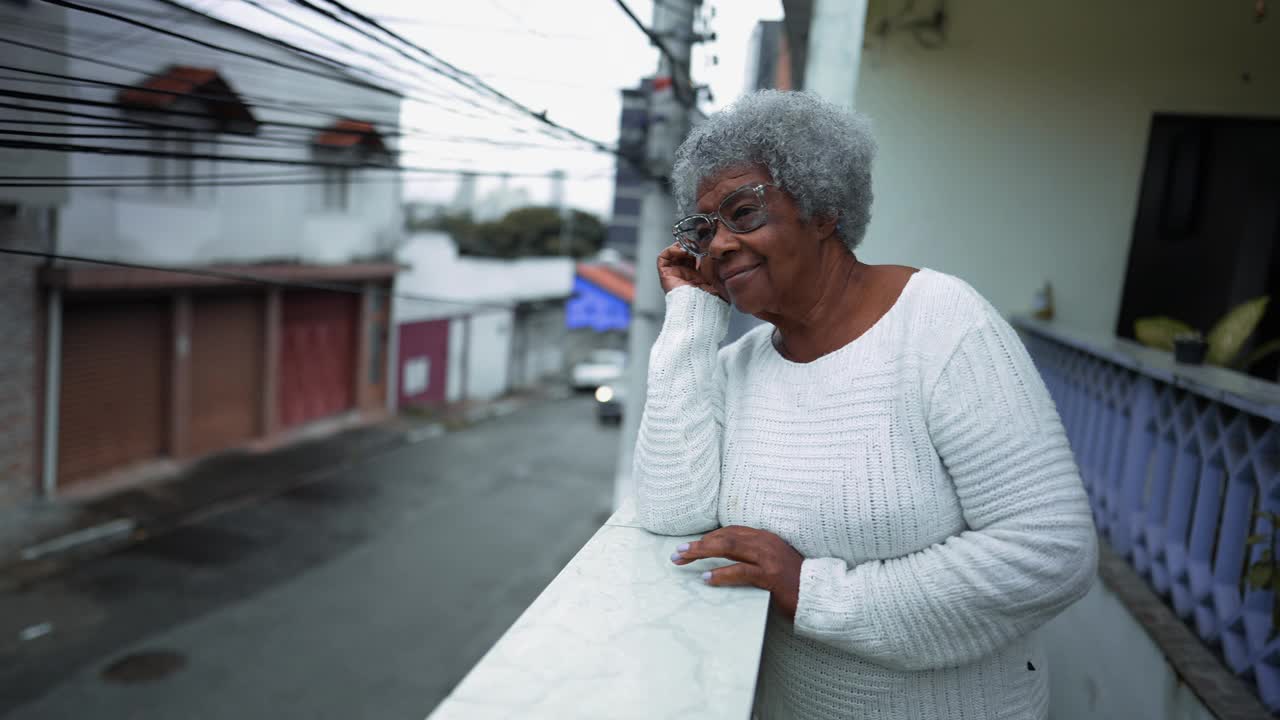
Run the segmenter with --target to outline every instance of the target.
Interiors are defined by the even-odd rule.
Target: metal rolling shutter
[[[256,437],[260,431],[264,322],[263,299],[258,296],[198,296],[193,300],[192,311],[190,366],[191,380],[190,453],[197,455],[236,446]]]
[[[321,292],[287,292],[282,299],[278,415],[281,426],[286,428],[340,413],[353,408],[354,398],[357,308],[360,296],[347,293]]]
[[[70,302],[64,308],[58,442],[58,475],[60,484],[72,483],[139,461],[158,457],[166,453],[169,410],[171,307],[169,300]]]

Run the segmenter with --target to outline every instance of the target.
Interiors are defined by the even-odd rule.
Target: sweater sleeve
[[[728,330],[729,305],[712,294],[692,287],[678,287],[667,294],[664,325],[650,353],[646,400],[635,447],[633,474],[636,484],[638,517],[645,528],[654,533],[669,535],[696,534],[718,526],[717,505],[721,471],[721,442],[724,422],[723,411],[724,375],[718,360],[718,346]]]
[[[1096,571],[1097,541],[1089,504],[1057,411],[1025,348],[1009,324],[984,302],[984,315],[965,332],[926,390],[925,412],[930,439],[950,476],[968,529],[943,542],[902,557],[847,566],[841,559],[810,559],[803,562],[796,632],[897,670],[921,670],[957,666],[981,659],[1046,622],[1088,592]]]

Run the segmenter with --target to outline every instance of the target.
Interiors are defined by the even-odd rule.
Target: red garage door
[[[172,325],[171,303],[167,299],[148,301],[98,301],[90,303],[69,303],[64,310],[63,321],[58,440],[58,476],[60,484],[72,483],[136,462],[155,458],[167,453],[170,369],[169,341]]]
[[[206,296],[193,299],[191,326],[191,392],[190,453],[197,455],[240,445],[258,435],[260,427],[263,355],[263,302],[260,296]]]
[[[449,318],[406,323],[399,325],[398,361],[399,375],[399,401],[401,406],[441,405],[446,399],[446,377],[448,362]]]
[[[282,300],[278,417],[282,427],[290,427],[343,412],[354,407],[355,357],[357,349],[356,325],[359,295],[346,293],[317,291],[285,293]]]

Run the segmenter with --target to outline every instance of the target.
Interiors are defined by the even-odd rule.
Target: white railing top
[[[429,720],[472,720],[490,718],[729,718],[747,720],[751,710],[769,602],[769,593],[752,588],[715,588],[704,585],[699,575],[713,565],[705,560],[680,568],[668,560],[676,545],[688,538],[656,536],[641,528],[627,505],[599,530],[430,716]]]
[[[1177,363],[1171,353],[1146,347],[1134,341],[1109,335],[1089,333],[1024,316],[1015,316],[1011,321],[1017,327],[1100,357],[1153,378],[1246,412],[1280,422],[1280,384],[1264,381],[1234,370],[1206,365],[1194,366]]]

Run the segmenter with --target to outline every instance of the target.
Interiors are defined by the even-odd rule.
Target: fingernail
[[[690,548],[690,543],[683,543],[676,548],[676,551],[682,553],[686,551]]]
[[[672,554],[670,558],[672,562],[677,562],[682,559],[682,555],[678,552]]]
[[[709,583],[711,579],[712,573],[709,571],[702,573],[702,580]]]

